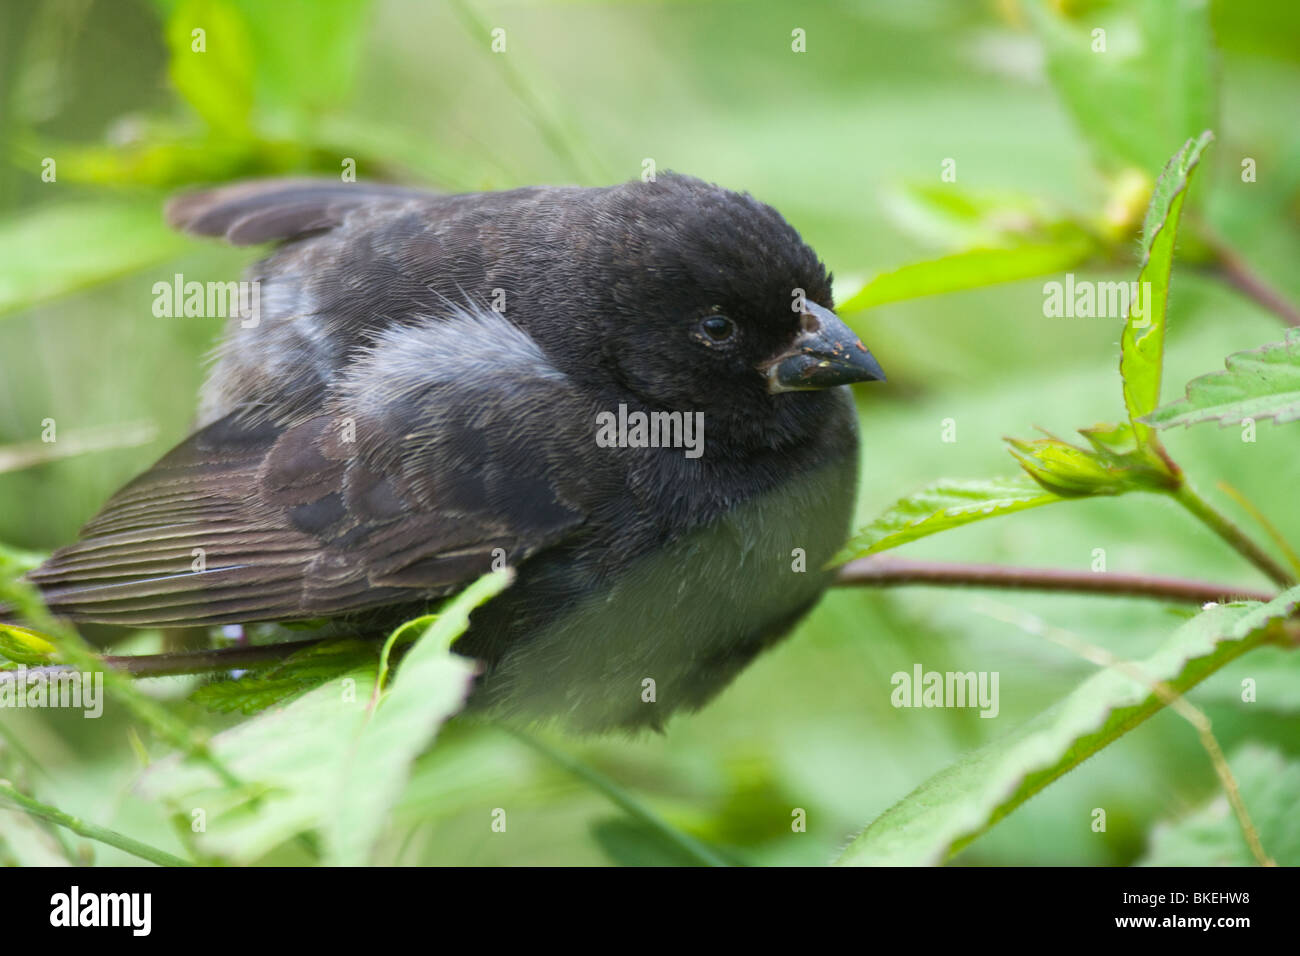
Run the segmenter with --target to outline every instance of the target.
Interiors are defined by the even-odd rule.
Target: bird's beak
[[[768,381],[768,389],[771,393],[820,389],[866,381],[885,381],[885,374],[875,359],[849,327],[829,310],[807,301],[801,318],[802,328],[789,349],[758,366]]]

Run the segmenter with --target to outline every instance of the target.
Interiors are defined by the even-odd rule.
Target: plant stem
[[[1300,311],[1255,272],[1245,260],[1223,241],[1211,238],[1210,243],[1216,258],[1214,265],[1215,273],[1226,282],[1276,315],[1289,327],[1300,327]]]
[[[854,560],[840,569],[833,584],[837,586],[880,587],[924,585],[1066,592],[1100,595],[1139,597],[1196,604],[1234,600],[1269,601],[1274,595],[1270,592],[1206,581],[1140,574],[911,560],[892,557],[877,556]],[[259,645],[143,655],[105,656],[99,660],[102,665],[135,678],[183,675],[271,665],[325,640],[319,638]],[[69,670],[69,664],[27,668],[25,672],[56,674]],[[0,671],[0,683],[17,679],[18,671]]]
[[[230,669],[252,668],[276,663],[298,651],[320,644],[324,638],[270,644],[223,648],[189,652],[173,652],[145,655],[105,656],[97,660],[101,665],[135,678],[170,676],[205,673]],[[20,674],[60,674],[72,669],[72,664],[27,667],[25,671],[0,671],[0,683],[17,680]]]
[[[673,827],[617,784],[586,764],[554,748],[536,737],[514,729],[507,728],[514,736],[602,793],[625,812],[662,835],[679,849],[705,866],[729,866],[730,864],[707,845]]]
[[[1259,525],[1283,554],[1291,568],[1296,574],[1300,576],[1300,557],[1275,525],[1240,491],[1226,481],[1220,481],[1217,486],[1236,501]]]
[[[80,835],[114,847],[158,865],[188,867],[194,864],[153,846],[141,842],[124,834],[82,820],[25,795],[12,786],[8,781],[0,780],[0,800],[6,800],[27,813],[66,828]]]
[[[1238,599],[1266,602],[1272,598],[1272,593],[1202,581],[1138,574],[1082,571],[1071,569],[1013,567],[988,564],[969,564],[913,560],[876,556],[856,560],[840,568],[835,585],[877,587],[908,585],[936,585],[1083,593],[1117,596],[1132,596],[1200,604]]]
[[[102,659],[104,664],[135,677],[153,677],[200,673],[230,669],[250,669],[279,662],[297,652],[322,643],[324,638],[186,652],[175,652],[147,655],[106,656]]]
[[[1188,482],[1184,481],[1172,496],[1243,556],[1283,589],[1297,583],[1288,571],[1277,562],[1229,519],[1198,494]]]

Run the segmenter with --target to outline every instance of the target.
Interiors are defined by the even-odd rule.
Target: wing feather
[[[237,246],[293,239],[303,235],[337,227],[351,210],[378,202],[428,198],[432,195],[426,191],[396,186],[335,182],[326,180],[287,179],[249,182],[183,194],[169,202],[166,212],[167,221],[175,228],[198,235],[222,238]]]
[[[54,612],[74,620],[137,625],[195,625],[314,618],[433,599],[454,591],[490,568],[501,552],[514,565],[563,539],[582,524],[610,477],[597,469],[577,469],[567,460],[592,420],[568,382],[525,335],[496,314],[463,313],[392,331],[350,365],[349,373],[310,419],[289,423],[247,420],[235,412],[193,434],[108,501],[75,543],[59,550],[30,574]]]

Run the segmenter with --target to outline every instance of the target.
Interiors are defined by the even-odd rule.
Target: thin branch
[[[1300,576],[1300,557],[1275,525],[1240,491],[1226,481],[1218,481],[1218,487],[1236,501],[1260,526],[1283,554],[1294,572]]]
[[[989,564],[970,564],[902,559],[894,557],[875,556],[856,560],[841,568],[834,582],[840,586],[887,587],[905,585],[935,585],[1082,593],[1115,596],[1145,597],[1162,600],[1200,604],[1230,600],[1268,601],[1273,597],[1271,593],[1210,582],[1132,573],[1094,572],[1070,569],[1013,567]]]
[[[618,784],[582,761],[559,750],[537,737],[514,728],[506,728],[508,732],[524,743],[600,792],[630,816],[658,833],[677,848],[703,866],[724,867],[731,864],[710,847],[689,834],[674,827]]]
[[[16,471],[64,458],[96,452],[136,447],[152,442],[158,435],[158,426],[148,419],[67,432],[55,442],[33,441],[0,447],[0,472]]]
[[[321,644],[325,638],[312,639],[277,643],[147,655],[107,656],[102,659],[104,664],[135,677],[154,677],[201,673],[231,669],[250,669],[277,663],[297,652]]]
[[[261,645],[210,649],[200,651],[118,656],[107,655],[99,659],[100,664],[135,678],[172,676],[238,669],[250,669],[277,663],[297,652],[321,643],[323,638]],[[26,675],[35,674],[56,675],[74,669],[70,664],[29,667],[22,671],[0,671],[0,684],[21,679]]]
[[[838,586],[881,587],[925,585],[1047,591],[1140,597],[1196,604],[1234,600],[1269,601],[1273,593],[1204,581],[1140,574],[926,561],[877,556],[852,561],[840,569],[834,583]],[[324,638],[258,645],[144,655],[106,656],[101,659],[102,665],[136,678],[171,676],[267,666],[280,662],[294,653],[320,644]],[[68,664],[29,668],[24,671],[0,671],[0,683],[17,680],[21,673],[61,673],[69,670]]]
[[[1183,482],[1171,496],[1283,589],[1298,583],[1294,577],[1230,519],[1219,511],[1205,499],[1187,482]]]
[[[1289,327],[1300,327],[1300,311],[1266,281],[1232,248],[1220,240],[1211,239],[1210,243],[1217,259],[1211,267],[1212,273],[1277,316]]]
[[[25,795],[6,780],[0,780],[0,805],[6,803],[33,816],[56,824],[82,836],[117,848],[128,853],[161,866],[184,867],[193,866],[191,862],[118,832],[80,819]]]

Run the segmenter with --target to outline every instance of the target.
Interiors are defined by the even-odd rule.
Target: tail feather
[[[397,186],[345,183],[335,181],[303,179],[280,179],[255,181],[186,193],[171,199],[166,209],[166,220],[173,228],[196,235],[222,238],[237,246],[292,239],[338,226],[349,211],[363,205],[386,199],[399,201],[430,197],[429,191]]]

